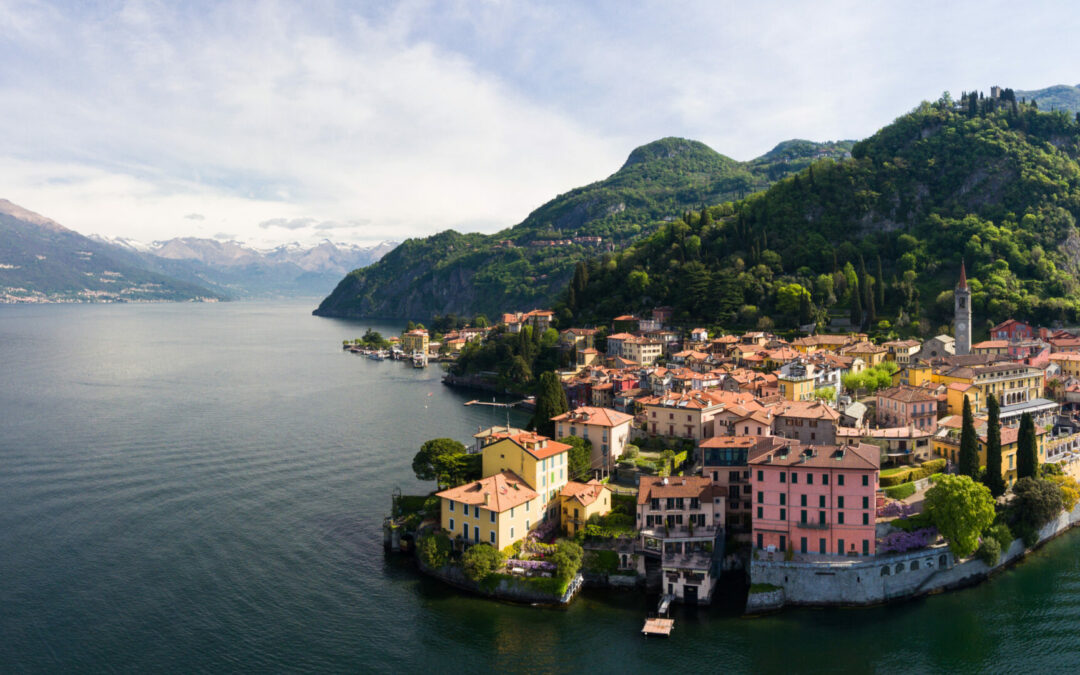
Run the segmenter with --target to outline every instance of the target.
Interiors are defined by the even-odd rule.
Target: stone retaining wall
[[[832,563],[813,563],[751,560],[750,583],[770,584],[783,588],[783,605],[824,606],[872,605],[899,599],[911,598],[974,584],[1023,557],[1028,552],[1021,539],[1016,539],[1002,554],[998,564],[992,567],[975,558],[957,561],[946,545],[938,545],[917,552]],[[1080,505],[1070,513],[1064,513],[1040,530],[1037,546],[1065,531],[1080,521]],[[761,612],[756,605],[752,607],[748,598],[747,613]]]

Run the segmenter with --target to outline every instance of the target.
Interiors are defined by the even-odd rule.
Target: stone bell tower
[[[954,320],[955,352],[958,356],[970,354],[971,346],[971,294],[967,284],[966,271],[963,261],[962,262],[960,277],[954,293]]]

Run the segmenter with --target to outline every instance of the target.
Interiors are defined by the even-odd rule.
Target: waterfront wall
[[[783,588],[782,593],[769,598],[755,598],[758,594],[752,594],[747,605],[747,613],[758,613],[792,605],[815,606],[844,606],[877,604],[894,600],[911,598],[974,584],[1022,558],[1028,551],[1018,538],[1002,554],[998,564],[991,567],[976,558],[957,561],[946,545],[938,545],[917,552],[832,563],[795,562],[752,560],[750,564],[751,584],[770,584]],[[1071,512],[1064,513],[1040,530],[1037,546],[1054,537],[1080,522],[1080,505]]]

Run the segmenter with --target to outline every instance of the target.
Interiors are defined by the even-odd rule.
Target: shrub
[[[1048,480],[1025,477],[1017,481],[1013,487],[1014,498],[1009,505],[1012,523],[1024,529],[1037,531],[1062,512],[1064,505],[1064,499],[1058,485]]]
[[[443,567],[448,561],[452,545],[448,536],[440,531],[421,538],[418,543],[417,548],[422,563],[428,568],[437,569]]]
[[[880,476],[879,481],[881,488],[887,488],[897,486],[909,482],[909,477],[912,471],[908,470],[885,476],[886,475]]]
[[[902,500],[914,494],[916,492],[914,483],[908,482],[897,486],[885,488],[884,493],[890,498],[897,500]]]
[[[636,458],[639,454],[639,449],[637,445],[631,444],[627,444],[624,449],[623,457],[627,459],[632,459]]]
[[[582,562],[582,567],[587,571],[597,573],[606,573],[610,574],[618,571],[619,560],[618,555],[614,551],[606,550],[584,551]]]
[[[1004,551],[1008,549],[1015,537],[1007,525],[1003,522],[996,522],[983,533],[983,539],[990,538],[994,539],[1000,545],[1000,550]]]
[[[913,515],[903,519],[895,520],[891,523],[893,526],[907,532],[912,532],[916,530],[932,526],[932,522],[928,514],[924,512],[919,514]]]
[[[879,541],[877,550],[881,553],[900,553],[925,548],[935,542],[938,537],[938,531],[932,527],[928,527],[909,532],[902,531],[891,533]]]
[[[979,535],[995,521],[994,499],[986,486],[975,482],[967,475],[945,476],[926,493],[925,508],[938,530],[946,539],[954,555],[960,558],[970,556],[978,547]]]
[[[462,561],[466,577],[475,582],[480,582],[502,566],[503,560],[499,552],[488,544],[476,544],[469,548],[462,556]]]
[[[983,539],[975,554],[975,556],[991,567],[997,564],[1000,558],[1002,548],[1000,544],[996,539],[987,537]]]

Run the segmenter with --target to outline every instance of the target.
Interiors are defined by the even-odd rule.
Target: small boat
[[[370,359],[380,361],[385,360],[385,357],[382,352],[377,351],[373,351],[366,356]]]

